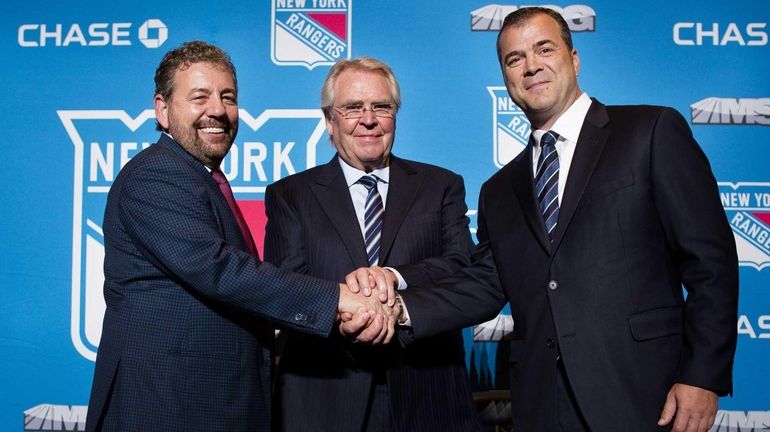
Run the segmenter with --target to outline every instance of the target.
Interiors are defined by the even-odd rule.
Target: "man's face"
[[[577,81],[577,74],[579,70],[579,60],[576,49],[570,50],[562,39],[558,23],[548,15],[538,14],[522,24],[506,28],[500,36],[499,43],[502,69],[507,90],[514,101],[525,113],[535,129],[549,129],[560,115],[564,113],[581,94]]]
[[[379,73],[349,69],[342,72],[337,78],[333,88],[334,96],[333,106],[326,120],[327,129],[337,150],[343,159],[350,165],[361,170],[368,172],[380,166],[386,165],[393,144],[395,129],[395,114],[391,117],[376,116],[371,109],[373,105],[394,102],[386,78]],[[356,119],[346,119],[335,107],[361,105],[366,109],[361,117]]]
[[[210,63],[194,63],[186,69],[176,71],[173,92],[170,100],[165,100],[159,95],[155,95],[155,113],[159,122],[187,152],[211,168],[217,168],[229,150],[237,133],[238,121],[237,91],[232,74],[226,69]]]

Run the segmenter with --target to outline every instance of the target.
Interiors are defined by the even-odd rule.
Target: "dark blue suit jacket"
[[[106,310],[87,419],[86,430],[156,431],[269,431],[272,328],[269,322],[322,337],[331,332],[339,295],[337,284],[283,271],[250,255],[230,208],[206,168],[164,133],[156,144],[141,152],[124,167],[110,189],[103,226],[105,239],[105,289]]]
[[[732,390],[731,371],[736,342],[738,272],[735,242],[723,210],[710,166],[681,115],[673,109],[653,106],[605,106],[594,100],[581,129],[566,185],[552,242],[548,239],[534,192],[531,145],[483,185],[479,200],[479,242],[471,266],[434,289],[403,293],[417,338],[491,318],[509,300],[515,324],[510,350],[510,370],[514,429],[524,431],[554,431],[557,358],[559,353],[582,414],[592,431],[654,431],[669,389],[677,382],[709,389],[723,396]],[[689,292],[685,300],[682,284]]]
[[[460,331],[452,331],[421,341],[404,350],[395,345],[375,348],[354,346],[338,338],[324,339],[291,331],[279,367],[279,398],[282,405],[282,424],[285,432],[303,431],[361,431],[375,374],[386,374],[396,431],[448,431],[468,432],[480,430],[480,422],[472,402]],[[419,284],[435,282],[468,264],[471,245],[462,177],[434,166],[392,157],[379,264],[396,268],[409,285],[408,291],[425,289]],[[364,242],[344,175],[336,155],[329,163],[286,178],[268,187],[266,194],[267,225],[265,249],[265,259],[285,268],[322,278],[340,281],[355,268],[368,266]]]

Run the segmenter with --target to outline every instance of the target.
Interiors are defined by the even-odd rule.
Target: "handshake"
[[[337,318],[339,323],[339,330],[342,335],[356,342],[376,345],[389,343],[395,333],[395,326],[399,321],[403,312],[397,299],[396,288],[398,282],[394,273],[387,269],[376,266],[359,268],[346,276],[344,284],[340,284],[340,294]]]

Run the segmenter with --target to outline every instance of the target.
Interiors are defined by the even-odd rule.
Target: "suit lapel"
[[[332,229],[336,230],[356,267],[364,267],[368,266],[363,238],[347,184],[338,160],[338,156],[336,154],[331,161],[323,166],[320,174],[314,183],[309,186],[317,199],[321,208],[331,221],[331,227],[318,227],[318,229]]]
[[[580,133],[560,206],[558,222],[554,233],[553,250],[556,251],[566,231],[588,183],[594,171],[609,136],[609,131],[604,128],[609,121],[605,106],[594,99],[587,114]]]
[[[551,249],[551,244],[547,234],[541,213],[535,195],[532,162],[533,139],[530,138],[529,144],[518,158],[512,162],[511,171],[513,187],[520,204],[525,219],[533,234],[546,252],[550,253]]]
[[[223,227],[233,227],[238,231],[238,236],[225,236],[226,240],[233,246],[242,251],[249,252],[249,248],[243,235],[232,211],[227,201],[221,191],[218,184],[213,179],[209,170],[205,167],[203,163],[196,159],[183,148],[180,144],[164,133],[162,133],[160,138],[155,145],[158,145],[169,151],[189,166],[192,170],[198,174],[209,191],[213,203],[215,207],[217,216]]]
[[[405,218],[408,211],[412,206],[424,180],[424,175],[416,170],[406,162],[391,155],[390,170],[390,176],[381,239],[381,249],[379,259],[380,266],[386,262],[396,236]]]

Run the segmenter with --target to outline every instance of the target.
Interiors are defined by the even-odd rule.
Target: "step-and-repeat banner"
[[[157,139],[152,108],[154,70],[165,52],[190,39],[203,39],[226,49],[232,57],[239,75],[240,132],[224,167],[260,244],[264,225],[263,192],[269,183],[329,160],[333,154],[318,107],[320,86],[334,61],[362,55],[373,56],[391,65],[402,86],[403,108],[399,113],[394,152],[400,156],[444,166],[464,176],[472,227],[480,184],[524,148],[531,130],[528,121],[506,94],[496,57],[495,40],[503,16],[522,5],[481,0],[386,1],[370,0],[150,1],[54,2],[31,0],[4,7],[0,42],[6,63],[1,75],[4,105],[2,184],[3,222],[0,228],[0,430],[82,430],[105,306],[102,297],[103,232],[101,226],[107,193],[121,166]],[[741,286],[734,396],[721,399],[716,428],[720,431],[770,431],[770,73],[770,8],[765,0],[642,1],[576,0],[546,5],[560,11],[569,22],[581,60],[581,88],[606,104],[656,104],[672,106],[684,115],[711,161],[739,251]],[[505,309],[497,319],[465,331],[468,363],[476,391],[507,387],[504,337],[515,324]]]

